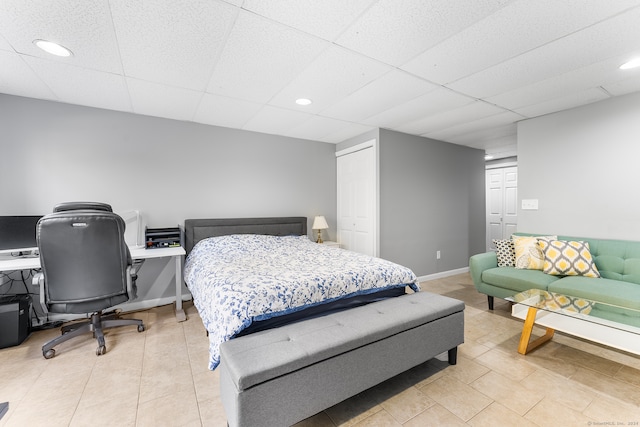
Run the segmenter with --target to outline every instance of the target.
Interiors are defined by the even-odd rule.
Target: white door
[[[504,168],[504,199],[503,222],[503,233],[502,238],[508,238],[517,231],[517,214],[518,210],[517,195],[517,179],[518,175],[517,171],[517,167],[510,167],[508,168]]]
[[[376,223],[375,218],[376,214],[375,165],[375,148],[370,145],[365,148],[345,154],[338,153],[337,162],[337,233],[338,239],[342,248],[377,257],[376,244]]]
[[[496,250],[491,240],[508,238],[513,233],[517,230],[517,167],[508,167],[506,168],[490,169],[486,171],[486,202],[487,240],[486,245],[488,250]]]

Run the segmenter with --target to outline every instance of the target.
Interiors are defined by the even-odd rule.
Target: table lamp
[[[326,220],[324,216],[315,216],[313,224],[311,229],[318,230],[318,236],[316,242],[317,243],[323,243],[322,237],[322,233],[321,235],[323,229],[328,229],[329,227]]]

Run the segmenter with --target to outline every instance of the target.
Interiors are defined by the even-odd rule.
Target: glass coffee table
[[[632,353],[640,355],[640,311],[616,306],[596,301],[536,289],[532,289],[504,299],[514,303],[512,307],[512,316],[525,320],[518,348],[519,353],[525,355],[542,344],[552,339],[555,330]],[[535,339],[531,340],[532,331],[534,324],[546,328],[545,334]],[[600,316],[613,312],[617,320],[611,320]]]

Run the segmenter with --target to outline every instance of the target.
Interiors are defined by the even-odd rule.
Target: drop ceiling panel
[[[557,112],[563,110],[580,106],[605,99],[609,97],[603,90],[595,88],[594,89],[584,90],[560,97],[551,99],[540,103],[516,109],[516,111],[524,116],[531,118],[546,114]]]
[[[355,123],[351,123],[346,127],[339,131],[323,137],[322,141],[336,144],[357,136],[358,136],[375,129],[374,127],[370,127]]]
[[[407,0],[400,3],[396,0],[380,0],[369,9],[337,39],[337,43],[394,66],[401,65],[425,50],[504,6],[509,1],[503,0],[456,1],[446,0]]]
[[[394,129],[406,133],[423,135],[429,133],[448,128],[457,124],[476,120],[493,115],[499,114],[505,111],[497,107],[481,101],[475,101],[462,107],[427,116],[418,120],[395,127]]]
[[[351,123],[343,121],[319,116],[311,116],[309,119],[289,130],[287,135],[299,138],[323,141],[326,136],[337,133],[348,127]]]
[[[201,92],[159,84],[132,78],[127,78],[126,80],[134,112],[140,114],[186,121],[193,119],[197,108],[202,96]]]
[[[111,21],[108,1],[100,1],[71,0],[63,1],[35,0],[31,1],[17,0],[1,0],[0,5],[0,30],[5,38],[17,52],[32,56],[53,60],[76,66],[117,73],[122,73],[117,42]],[[44,39],[60,43],[72,51],[75,56],[68,58],[56,58],[36,47],[32,42],[36,39]]]
[[[438,86],[413,76],[400,70],[395,69],[368,84],[347,97],[321,112],[322,115],[350,121],[360,121],[366,118],[380,113],[438,88]]]
[[[244,125],[243,129],[272,134],[287,135],[289,130],[298,126],[313,117],[311,114],[283,109],[267,105],[265,106]]]
[[[548,101],[561,98],[575,96],[582,91],[588,92],[592,89],[610,83],[622,80],[634,73],[640,74],[640,69],[628,70],[620,70],[619,66],[626,61],[627,55],[611,58],[559,75],[486,99],[489,102],[494,103],[513,110],[521,110],[523,106],[540,105]],[[553,111],[539,113],[545,114]]]
[[[55,95],[51,90],[35,73],[27,64],[20,55],[4,51],[0,51],[0,91],[2,93],[51,100],[57,99]]]
[[[475,132],[465,134],[454,137],[451,142],[472,146],[478,148],[485,146],[508,145],[516,143],[517,127],[515,123],[505,125],[494,128],[486,129]],[[492,142],[500,140],[504,141],[500,143]],[[510,142],[505,143],[505,140]]]
[[[270,101],[270,105],[286,108],[296,108],[295,100],[302,97],[311,99],[314,103],[304,108],[306,112],[316,113],[323,110],[368,84],[375,79],[390,71],[391,67],[371,59],[336,46],[332,46],[323,53]]]
[[[205,93],[196,112],[195,121],[206,124],[240,129],[262,108],[262,104],[253,103],[232,98]]]
[[[0,35],[0,50],[12,52],[14,52],[14,51],[10,44]]]
[[[542,80],[602,61],[608,58],[637,50],[640,37],[640,25],[636,25],[640,18],[640,7],[629,12],[604,21],[551,43],[538,48],[505,62],[448,85],[455,90],[470,94],[479,98],[484,98],[496,95]]]
[[[241,12],[226,44],[223,52],[208,85],[207,92],[232,97],[249,101],[265,103],[287,84],[328,46],[327,42],[312,37],[295,30],[260,17],[248,12]]]
[[[525,118],[524,116],[510,111],[506,111],[501,113],[493,115],[476,120],[472,120],[443,129],[439,131],[430,132],[423,135],[433,139],[446,140],[453,140],[458,136],[470,134],[489,129],[492,129],[516,122]]]
[[[618,96],[628,94],[634,92],[640,91],[640,75],[634,75],[636,76],[619,81],[615,83],[607,84],[603,86],[606,91],[614,96]]]
[[[333,40],[352,22],[376,0],[325,0],[321,1],[313,0],[244,0],[243,8],[281,23],[327,40]]]
[[[403,124],[411,122],[418,119],[434,115],[472,103],[474,99],[456,93],[445,88],[438,88],[419,97],[392,108],[362,121],[364,123],[376,127],[380,127],[393,129]]]
[[[638,4],[636,0],[615,2],[604,2],[600,0],[572,0],[568,1],[542,0],[536,2],[536,7],[532,9],[530,0],[522,0],[511,3],[502,9],[429,49],[402,66],[403,69],[435,82],[446,84],[495,65],[518,55],[562,37],[617,13],[627,8]]]
[[[124,77],[120,75],[76,67],[58,62],[53,62],[33,57],[25,57],[25,61],[43,80],[47,86],[51,88],[59,101],[67,103],[121,111],[131,112],[132,110]]]
[[[640,90],[640,70],[619,71],[618,65],[640,54],[640,0],[475,0],[355,0],[351,1],[277,0],[93,0],[1,0],[0,5],[0,92],[4,93],[249,130],[338,143],[379,127],[433,137],[458,144],[496,149],[515,143],[516,121]],[[50,56],[32,45],[35,38],[49,38],[68,46],[75,54],[70,59]],[[299,97],[309,97],[315,102],[304,108],[293,103]]]
[[[219,53],[222,49],[227,33],[235,19],[237,9],[228,4],[212,1],[164,0],[146,1],[110,0],[125,75],[139,79],[197,90],[205,90]]]

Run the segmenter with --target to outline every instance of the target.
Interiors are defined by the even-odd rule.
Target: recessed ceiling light
[[[44,51],[53,55],[64,57],[68,57],[72,55],[71,51],[65,47],[54,42],[49,41],[45,40],[38,39],[33,41],[35,45]]]
[[[623,70],[630,69],[638,67],[640,67],[640,58],[635,58],[631,60],[620,66],[619,68]]]
[[[296,103],[297,104],[303,106],[307,106],[311,104],[313,102],[309,99],[305,98],[300,98],[295,101]]]

